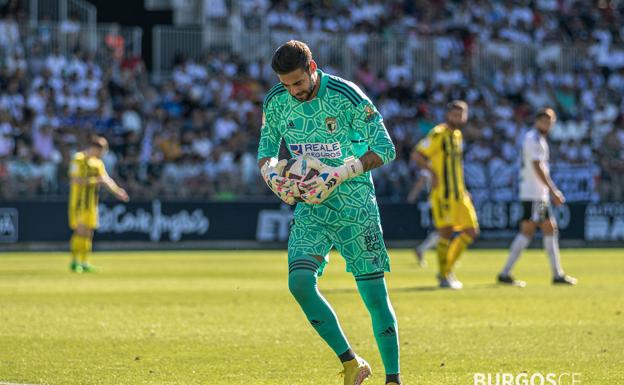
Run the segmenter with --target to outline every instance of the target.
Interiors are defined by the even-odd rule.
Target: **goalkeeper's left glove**
[[[300,182],[299,187],[302,192],[301,197],[305,202],[313,204],[319,204],[326,200],[337,187],[338,185],[347,180],[356,177],[364,172],[361,161],[352,156],[344,159],[344,164],[338,167],[329,166],[323,163],[319,160],[314,158],[308,162],[312,162],[310,166],[319,170],[319,175],[308,181]]]
[[[295,192],[297,191],[297,187],[295,181],[281,176],[283,170],[287,162],[286,160],[277,161],[275,158],[272,158],[264,164],[261,169],[261,174],[267,185],[281,200],[290,205],[295,204]]]

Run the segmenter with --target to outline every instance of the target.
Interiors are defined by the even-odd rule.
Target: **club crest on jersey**
[[[342,157],[342,152],[341,147],[339,142],[332,143],[309,143],[293,144],[289,144],[289,149],[291,153],[295,156],[309,155],[316,158],[336,159]]]
[[[334,117],[327,117],[325,120],[326,127],[329,133],[332,134],[336,131],[337,127],[337,119]]]
[[[376,118],[378,114],[372,106],[368,105],[366,105],[365,108],[366,117],[364,121],[369,122],[375,119]]]

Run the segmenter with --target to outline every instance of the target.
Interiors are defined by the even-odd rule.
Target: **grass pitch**
[[[136,384],[227,385],[341,384],[339,362],[314,332],[287,290],[287,267],[285,251],[209,251],[203,252],[97,252],[93,258],[100,271],[95,274],[71,274],[68,269],[68,256],[62,253],[5,253],[0,256],[0,383],[71,385],[132,385]],[[547,259],[541,250],[528,251],[520,261],[515,274],[529,283],[526,289],[496,286],[493,279],[505,260],[505,250],[470,250],[462,259],[457,275],[466,284],[462,292],[435,290],[434,254],[428,254],[429,268],[418,268],[410,251],[391,250],[393,272],[386,276],[399,321],[404,384],[435,385],[472,385],[474,373],[580,373],[580,385],[615,385],[624,383],[624,303],[623,296],[624,250],[563,250],[563,266],[580,281],[579,287],[552,287]],[[376,375],[366,384],[384,384],[383,369],[371,331],[370,318],[355,289],[355,284],[338,255],[333,255],[319,286],[336,311],[347,335],[356,351],[370,362]],[[570,385],[569,377],[560,385]]]

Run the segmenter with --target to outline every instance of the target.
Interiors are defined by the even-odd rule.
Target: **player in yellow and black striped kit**
[[[86,150],[75,154],[71,162],[69,171],[70,183],[70,192],[68,212],[69,225],[73,232],[70,242],[70,247],[72,258],[70,268],[74,272],[93,271],[93,267],[89,262],[88,258],[92,248],[93,231],[98,227],[98,198],[100,185],[105,185],[119,200],[128,201],[129,197],[125,190],[117,185],[108,175],[101,159],[108,149],[108,143],[104,137],[94,137]]]
[[[465,188],[463,172],[463,139],[461,128],[467,123],[468,105],[462,101],[454,101],[449,103],[445,122],[434,127],[425,138],[420,141],[413,151],[412,155],[418,166],[430,172],[432,176],[432,186],[430,194],[430,199],[433,221],[440,235],[437,247],[439,266],[439,279],[440,287],[460,289],[464,286],[454,277],[453,268],[462,252],[475,240],[479,233],[479,227],[476,213],[470,195]]]

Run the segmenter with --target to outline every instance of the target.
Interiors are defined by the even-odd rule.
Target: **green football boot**
[[[84,263],[80,266],[82,267],[82,271],[88,273],[92,273],[97,272],[97,268],[94,266],[88,263]]]
[[[83,270],[83,266],[76,261],[74,260],[72,260],[70,264],[70,270],[77,273],[82,273],[84,269]]]

